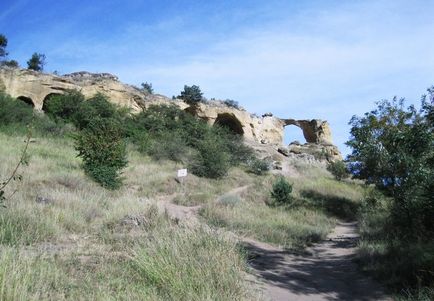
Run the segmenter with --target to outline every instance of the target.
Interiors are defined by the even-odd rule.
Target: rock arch
[[[58,96],[63,94],[60,93],[50,93],[48,94],[44,97],[42,107],[42,111],[46,112],[47,108],[47,103],[51,97],[52,98],[54,96]]]
[[[303,144],[307,142],[302,129],[298,126],[294,125],[285,125],[283,129],[283,139],[284,145],[287,145],[293,143],[299,144]]]
[[[34,102],[30,97],[24,96],[20,96],[16,98],[21,101],[22,101],[27,104],[33,107],[33,108],[35,107],[35,103]]]
[[[218,114],[216,119],[214,123],[214,125],[219,125],[219,126],[227,128],[234,133],[239,135],[243,135],[244,133],[243,127],[241,122],[240,121],[234,114],[228,113],[221,113],[219,114]]]
[[[332,144],[331,132],[330,127],[327,121],[323,121],[318,119],[306,120],[283,119],[283,127],[290,125],[294,125],[302,129],[305,138],[307,143],[326,144]]]

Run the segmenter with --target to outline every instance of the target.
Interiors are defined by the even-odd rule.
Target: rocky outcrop
[[[291,125],[295,125],[301,128],[307,143],[326,144],[332,144],[332,136],[330,127],[327,121],[323,121],[318,119],[308,120],[283,119],[284,126]]]
[[[88,99],[98,93],[106,95],[110,100],[118,105],[130,108],[134,112],[138,112],[154,104],[174,104],[187,111],[193,110],[181,100],[173,100],[161,95],[150,94],[133,86],[120,82],[117,77],[108,73],[102,73],[98,74],[86,72],[78,72],[60,76],[16,68],[0,67],[0,90],[32,105],[37,110],[43,110],[45,101],[53,95],[64,93],[69,90],[78,90]],[[300,151],[305,149],[308,154],[314,145],[322,148],[336,159],[340,158],[339,152],[333,144],[330,126],[327,122],[318,119],[306,120],[284,119],[277,118],[271,113],[267,113],[260,117],[239,108],[227,106],[224,102],[212,101],[205,103],[200,103],[193,113],[212,125],[216,124],[228,128],[234,132],[241,135],[247,140],[263,144],[276,145],[278,147],[283,145],[284,135],[284,126],[295,125],[301,129],[308,144],[306,147],[300,147]]]

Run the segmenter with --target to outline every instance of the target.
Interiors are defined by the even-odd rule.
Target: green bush
[[[281,205],[285,205],[289,204],[293,201],[292,192],[292,185],[282,176],[280,176],[273,184],[271,194],[272,199],[274,200],[274,204]]]
[[[55,119],[60,119],[66,122],[70,122],[75,123],[79,109],[82,104],[85,100],[84,95],[77,91],[72,90],[63,95],[55,95],[49,98],[45,101],[43,110],[44,110],[46,114]]]
[[[219,129],[217,134],[219,135],[220,139],[226,146],[230,155],[230,159],[231,165],[236,166],[242,164],[248,164],[251,160],[256,158],[254,151],[252,148],[244,144],[243,139],[238,135],[231,133],[227,129],[223,128],[217,128]]]
[[[199,143],[197,148],[197,152],[193,159],[190,167],[193,173],[199,176],[211,178],[220,178],[226,175],[230,167],[230,156],[225,148],[225,145],[219,140],[217,136],[211,134],[212,131],[209,132],[211,133],[207,135],[204,140]]]
[[[187,147],[184,141],[177,133],[165,132],[164,134],[160,135],[157,139],[153,140],[148,152],[154,159],[159,160],[165,159],[174,161],[175,162],[183,162],[187,154]]]
[[[121,170],[127,165],[126,150],[126,146],[124,142],[120,125],[118,121],[113,119],[107,119],[97,118],[89,122],[87,128],[81,131],[75,138],[75,147],[78,152],[78,156],[83,159],[83,168],[88,175],[104,187],[110,189],[117,189],[122,185]]]
[[[234,107],[232,108],[240,109],[239,104],[237,101],[229,99],[226,99],[224,102],[225,105],[229,107]]]
[[[75,113],[74,121],[77,128],[82,129],[87,128],[91,121],[95,119],[111,119],[119,121],[119,128],[123,128],[121,121],[126,118],[126,114],[115,105],[108,100],[107,97],[99,93],[90,99],[81,103],[76,114]]]
[[[3,93],[0,93],[0,125],[7,126],[13,124],[19,124],[28,125],[32,121],[33,115],[33,108],[29,105],[23,102],[13,98]]]
[[[201,92],[200,87],[195,85],[191,86],[189,86],[185,85],[183,90],[178,97],[179,98],[183,99],[187,104],[194,106],[203,101],[203,93]]]
[[[331,172],[332,174],[336,179],[336,180],[341,181],[341,180],[349,177],[350,175],[347,169],[346,165],[343,161],[337,160],[339,161],[334,161],[329,163],[327,167],[327,170]]]
[[[262,175],[266,173],[270,170],[270,164],[266,160],[262,160],[257,158],[252,158],[249,163],[248,166],[248,171],[257,175]]]
[[[224,176],[230,167],[249,162],[254,156],[253,150],[245,145],[240,137],[231,133],[227,129],[216,126],[210,127],[206,122],[187,113],[175,105],[153,105],[140,113],[133,116],[125,122],[126,134],[142,153],[146,153],[157,159],[168,159],[177,162],[183,162],[188,161],[194,173],[199,176],[217,178]]]
[[[153,94],[154,92],[152,85],[152,83],[145,82],[147,83],[141,83],[142,90],[150,94]]]

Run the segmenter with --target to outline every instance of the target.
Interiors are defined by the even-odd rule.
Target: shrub
[[[74,118],[74,122],[78,129],[82,129],[86,128],[92,120],[97,119],[111,119],[119,121],[119,128],[121,128],[121,124],[120,122],[124,116],[122,111],[117,108],[117,106],[110,102],[107,97],[99,93],[87,101],[82,101],[79,107],[77,113]]]
[[[152,85],[152,83],[151,83],[145,82],[147,83],[143,83],[141,84],[142,90],[150,94],[153,94],[154,92]]]
[[[80,93],[80,92],[72,90],[63,95],[55,95],[46,100],[44,104],[44,110],[46,114],[55,119],[60,119],[66,122],[70,122],[75,123],[79,109],[85,99],[83,94]]]
[[[334,177],[339,181],[343,179],[348,178],[350,175],[347,169],[346,165],[343,161],[337,160],[339,161],[334,161],[329,163],[327,167],[327,170],[331,172]]]
[[[432,114],[434,106],[434,88],[430,88],[427,95],[422,98],[422,107],[419,111],[413,106],[404,108],[404,99],[395,98],[391,101],[384,100],[378,103],[377,109],[367,113],[362,117],[355,116],[350,120],[351,130],[351,138],[346,144],[354,149],[348,157],[351,170],[355,177],[365,180],[369,184],[374,184],[387,196],[392,197],[391,218],[396,236],[404,240],[418,240],[422,237],[432,238],[434,233],[434,225],[432,221],[434,217],[434,186],[432,182],[434,174],[434,125],[432,121]]]
[[[201,102],[203,99],[203,94],[200,89],[200,87],[195,85],[191,86],[184,85],[184,91],[183,89],[178,97],[179,98],[183,99],[187,104],[194,106]]]
[[[2,62],[1,61],[1,65],[3,65],[7,67],[14,68],[19,68],[19,63],[15,60],[6,60]]]
[[[33,116],[33,108],[29,105],[21,101],[15,99],[3,93],[0,93],[0,125],[21,124],[25,125],[29,124],[32,120]]]
[[[229,107],[232,107],[237,109],[241,108],[239,106],[239,103],[237,101],[229,99],[226,99],[224,102],[225,105]]]
[[[160,136],[152,142],[151,147],[150,145],[149,153],[153,158],[157,160],[166,159],[171,160],[175,162],[183,162],[187,152],[187,148],[184,141],[177,133],[166,132]]]
[[[45,64],[46,64],[45,60],[46,58],[45,54],[36,53],[36,51],[28,61],[27,60],[28,69],[38,71],[43,71]]]
[[[120,187],[122,183],[120,175],[123,168],[127,165],[126,152],[126,146],[123,140],[120,124],[115,119],[107,119],[97,118],[89,123],[88,127],[80,132],[75,138],[76,140],[75,147],[78,152],[78,156],[83,159],[83,166],[86,173],[97,182],[107,189],[116,189]]]
[[[248,166],[248,171],[253,173],[257,175],[262,175],[269,171],[270,169],[270,164],[266,160],[262,160],[257,158],[253,158],[249,161]]]
[[[292,185],[282,176],[281,176],[274,182],[272,187],[271,196],[274,201],[277,205],[289,204],[291,203],[293,199],[292,194]]]
[[[8,40],[5,35],[1,34],[0,35],[0,59],[2,59],[8,55],[7,50],[6,52],[7,43],[8,45]]]
[[[244,144],[242,139],[240,139],[240,136],[232,133],[228,130],[224,128],[217,128],[219,129],[217,134],[219,135],[221,142],[225,144],[227,148],[230,155],[230,159],[231,165],[236,166],[243,163],[248,164],[255,156],[254,150],[250,147]]]
[[[230,157],[226,149],[224,144],[218,139],[218,137],[209,133],[206,135],[205,139],[198,144],[197,150],[198,152],[194,158],[190,168],[194,174],[205,177],[214,178],[218,178],[222,177],[227,174],[230,167]]]

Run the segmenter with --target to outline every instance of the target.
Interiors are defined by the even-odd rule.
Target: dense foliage
[[[200,87],[195,85],[191,86],[184,85],[184,90],[183,90],[178,97],[179,98],[183,99],[186,103],[192,106],[194,106],[201,102],[203,99],[203,94],[200,89]]]
[[[6,49],[8,42],[8,41],[5,35],[1,34],[0,35],[0,60],[1,60],[7,56],[8,54],[6,50]]]
[[[432,105],[433,94],[431,89],[429,94],[422,103],[422,109],[418,111],[414,106],[404,109],[404,99],[379,102],[376,110],[366,113],[364,117],[353,117],[351,121],[351,140],[346,143],[353,149],[352,153],[348,158],[351,163],[350,167],[352,172],[357,178],[364,179],[367,183],[371,183],[393,199],[391,215],[391,221],[396,227],[394,228],[400,236],[405,236],[410,239],[422,236],[431,237],[434,233],[434,192],[432,182],[434,175],[434,138],[432,118]]]
[[[203,121],[181,110],[175,105],[166,106],[166,105],[159,106],[153,105],[139,114],[132,116],[127,127],[127,135],[133,143],[137,145],[141,151],[150,155],[157,159],[167,159],[179,162],[187,163],[196,175],[214,178],[222,177],[226,174],[230,166],[235,166],[242,163],[247,163],[254,155],[252,150],[243,144],[239,137],[223,128],[217,127],[210,127]]]
[[[349,177],[350,175],[346,165],[343,161],[337,160],[338,161],[333,161],[328,164],[327,166],[327,170],[329,170],[338,181]]]
[[[2,125],[17,124],[23,125],[32,122],[33,126],[39,128],[41,133],[63,134],[66,128],[79,130],[79,134],[75,136],[77,141],[77,148],[83,160],[86,173],[106,187],[116,187],[120,182],[119,173],[106,162],[104,158],[113,158],[113,153],[121,153],[120,149],[122,144],[119,139],[125,139],[132,143],[137,150],[158,160],[170,160],[181,163],[190,168],[193,173],[199,176],[214,178],[224,177],[232,166],[243,164],[254,173],[262,174],[268,170],[268,165],[256,159],[253,150],[245,145],[238,135],[225,128],[218,126],[211,127],[204,121],[182,110],[175,105],[153,105],[138,114],[130,114],[129,110],[117,107],[102,94],[98,94],[86,101],[81,93],[76,91],[69,91],[62,95],[52,95],[45,100],[43,108],[46,114],[34,114],[31,106],[27,104],[4,95],[0,96],[0,105],[4,108],[0,113]],[[107,143],[115,140],[116,150],[107,150],[110,154],[98,153],[100,149],[92,150],[92,147],[109,147],[104,145],[105,138]],[[123,167],[117,162],[113,166]],[[103,166],[98,170],[97,165]],[[92,157],[99,155],[103,157]]]
[[[44,67],[46,63],[45,61],[46,57],[45,54],[36,53],[36,52],[32,54],[32,56],[27,62],[28,69],[38,71],[43,71]]]
[[[262,175],[266,173],[270,170],[270,162],[253,157],[252,157],[248,164],[249,169],[247,170],[257,175]]]
[[[6,126],[14,124],[22,124],[26,125],[30,123],[33,117],[33,108],[29,105],[24,102],[17,100],[5,94],[0,93],[0,126]]]
[[[416,292],[409,291],[405,294],[425,294],[425,288],[431,292],[434,285],[434,168],[434,126],[433,111],[434,89],[430,88],[422,98],[421,108],[417,110],[414,106],[404,107],[404,100],[395,98],[391,101],[384,100],[378,103],[377,109],[367,113],[362,117],[353,117],[351,121],[351,139],[347,143],[353,150],[348,158],[351,170],[355,177],[365,180],[369,184],[374,184],[380,194],[367,196],[361,215],[362,252],[360,258],[366,269],[385,279],[388,284],[400,290],[404,287],[412,287]]]
[[[8,40],[6,36],[2,34],[0,34],[0,66],[5,66],[13,68],[19,67],[19,65],[17,61],[15,60],[7,60],[8,53],[6,49],[8,44]]]
[[[291,203],[293,199],[292,194],[292,185],[282,176],[280,176],[273,184],[271,194],[272,199],[274,200],[274,204],[277,205],[287,205]]]
[[[239,103],[237,101],[229,99],[226,99],[224,102],[225,105],[229,107],[232,107],[237,109],[241,108],[239,106]]]
[[[141,83],[142,90],[150,94],[153,94],[154,92],[152,85],[152,83],[144,82],[146,83]]]
[[[81,93],[72,90],[63,95],[54,95],[48,98],[44,103],[43,111],[51,117],[56,120],[62,120],[66,122],[77,123],[79,118],[78,113],[80,107],[84,101],[84,97]]]
[[[86,173],[104,187],[111,189],[116,189],[120,187],[122,183],[121,174],[121,170],[127,165],[126,150],[126,146],[124,142],[120,125],[115,119],[107,118],[97,118],[90,121],[87,127],[78,134],[77,133],[75,147],[78,152],[78,156],[83,159],[83,166]]]

